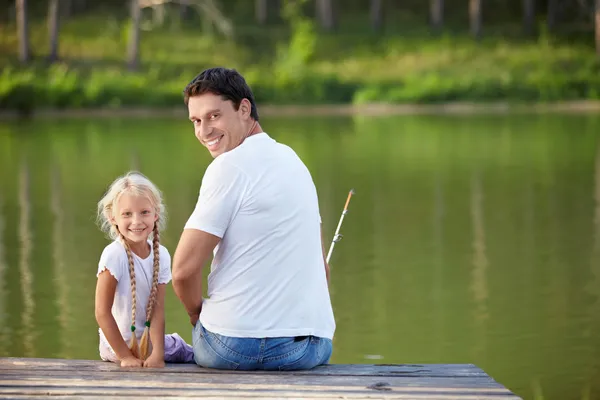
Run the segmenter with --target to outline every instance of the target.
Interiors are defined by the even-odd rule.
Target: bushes
[[[600,74],[595,66],[586,70],[581,70],[577,73],[540,71],[535,69],[528,74],[519,74],[507,72],[502,76],[463,75],[446,77],[436,73],[406,77],[403,81],[393,81],[382,83],[365,85],[356,91],[353,98],[354,103],[361,104],[376,102],[393,103],[428,103],[462,101],[479,102],[499,101],[518,102],[546,102],[576,100],[600,100]]]
[[[99,107],[144,106],[153,107],[178,106],[183,105],[182,92],[185,85],[194,75],[183,76],[167,81],[155,78],[150,75],[126,73],[119,71],[94,70],[87,74],[61,66],[43,70],[18,70],[11,68],[5,68],[0,76],[0,109],[27,111],[37,108],[76,108]],[[355,85],[341,82],[334,78],[307,74],[295,79],[275,80],[271,78],[272,74],[263,72],[259,79],[248,78],[249,83],[253,88],[257,102],[283,104],[350,103],[357,88]]]
[[[137,73],[126,72],[123,60],[125,50],[121,35],[127,25],[101,15],[72,18],[61,24],[60,57],[66,62],[48,66],[43,64],[44,52],[36,52],[38,63],[25,68],[16,63],[17,44],[14,27],[0,26],[0,32],[8,51],[0,57],[0,108],[27,112],[37,108],[138,107],[163,107],[182,106],[182,89],[198,73],[209,66],[222,65],[236,68],[247,78],[261,104],[329,104],[473,102],[499,101],[508,102],[528,102],[600,99],[600,62],[590,44],[565,42],[542,33],[537,39],[523,40],[489,37],[476,41],[462,34],[438,36],[422,33],[414,35],[365,31],[324,33],[300,10],[305,0],[286,3],[284,13],[285,27],[258,27],[243,35],[244,41],[207,36],[197,29],[156,29],[144,32],[141,48],[142,69]],[[38,50],[46,46],[47,27],[35,22],[32,27],[32,46]]]
[[[305,104],[430,103],[460,101],[482,102],[489,101],[506,101],[513,102],[600,99],[600,69],[597,62],[571,60],[569,64],[547,62],[542,65],[529,66],[525,69],[518,65],[513,69],[506,68],[499,72],[460,73],[460,67],[456,71],[430,70],[384,81],[374,81],[378,74],[364,75],[363,79],[344,79],[330,72],[318,72],[309,65],[292,74],[276,73],[266,67],[255,67],[246,71],[241,69],[255,93],[257,101],[262,104]],[[48,68],[38,67],[23,68],[5,67],[0,74],[0,108],[27,112],[37,108],[75,108],[145,106],[151,107],[182,106],[182,88],[198,71],[162,72],[157,68],[138,73],[128,73],[119,68],[93,67],[86,69],[77,69],[61,63]]]

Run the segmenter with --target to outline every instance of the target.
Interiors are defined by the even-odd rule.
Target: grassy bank
[[[291,31],[279,27],[238,29],[234,38],[227,39],[206,35],[194,27],[162,28],[142,32],[141,51],[142,66],[138,72],[128,72],[124,66],[126,48],[127,24],[122,21],[96,16],[73,19],[62,24],[59,49],[61,61],[50,66],[45,63],[47,27],[42,22],[33,24],[31,37],[35,58],[31,65],[24,67],[15,63],[17,44],[14,25],[0,26],[0,109],[25,111],[41,108],[73,108],[137,106],[168,107],[181,105],[181,92],[186,83],[203,68],[218,65],[233,67],[242,72],[254,89],[258,103],[294,104],[436,103],[458,101],[485,102],[546,102],[600,99],[600,63],[595,56],[593,48],[581,44],[563,43],[543,34],[534,40],[486,38],[477,43],[465,35],[433,36],[426,32],[375,34],[371,32],[326,34],[320,33],[310,24],[297,23]]]

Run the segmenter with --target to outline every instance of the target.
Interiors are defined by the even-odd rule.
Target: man
[[[184,97],[197,139],[206,147],[214,159],[204,173],[196,207],[186,223],[174,256],[173,269],[173,286],[176,294],[185,306],[193,326],[193,344],[196,363],[204,367],[247,370],[290,370],[309,369],[328,362],[331,355],[335,323],[328,289],[329,269],[325,259],[317,194],[312,178],[307,168],[291,148],[277,142],[261,129],[253,94],[243,77],[233,69],[213,68],[200,73],[184,90]],[[202,299],[202,268],[214,251],[208,283],[208,299]]]

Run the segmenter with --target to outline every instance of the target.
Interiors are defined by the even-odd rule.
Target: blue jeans
[[[194,359],[198,365],[209,368],[232,370],[304,370],[325,364],[329,361],[332,351],[332,340],[313,336],[266,338],[243,338],[223,336],[206,330],[199,321],[192,331]]]

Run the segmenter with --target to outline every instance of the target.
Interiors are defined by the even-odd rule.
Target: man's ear
[[[245,98],[240,102],[240,109],[244,118],[244,119],[248,119],[251,115],[251,104],[249,100]]]

